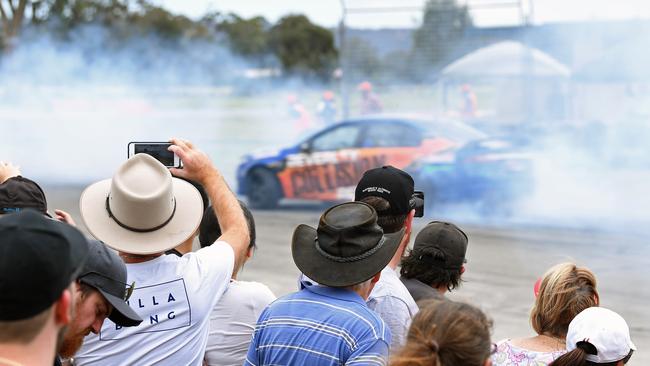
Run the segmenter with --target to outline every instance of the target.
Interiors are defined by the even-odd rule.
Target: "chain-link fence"
[[[494,90],[495,78],[512,79],[514,72],[536,75],[533,69],[535,61],[524,46],[528,41],[525,29],[532,7],[527,0],[505,0],[501,1],[485,0],[463,1],[452,0],[384,1],[343,0],[344,16],[338,31],[338,41],[340,49],[341,81],[344,115],[353,116],[369,111],[365,106],[369,95],[379,101],[382,112],[399,112],[435,114],[470,119],[497,113],[494,109],[501,108],[495,98],[502,88],[514,88],[512,80]],[[506,40],[517,40],[522,46],[513,46],[497,52],[519,53],[518,69],[495,76],[474,60],[466,64],[457,65],[452,74],[448,73],[450,65],[467,55],[482,48]],[[394,18],[396,28],[372,29],[355,28],[356,23],[368,24],[368,17],[374,17],[386,23],[389,18]],[[513,26],[490,28],[480,26],[483,20],[492,18],[496,14],[499,19],[509,21]],[[519,112],[517,116],[510,116],[505,119],[522,119],[524,113]],[[517,89],[525,89],[525,79],[521,78]],[[528,93],[531,100],[529,89],[516,92],[521,95]]]

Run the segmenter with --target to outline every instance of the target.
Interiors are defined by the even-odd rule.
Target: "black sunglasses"
[[[87,272],[82,275],[78,277],[78,280],[81,280],[82,278],[91,274],[97,275],[101,277],[120,284],[125,286],[125,293],[123,299],[125,301],[129,300],[135,288],[135,281],[133,281],[130,285],[127,283],[122,282],[109,277],[101,273],[93,271],[89,271],[91,272]]]

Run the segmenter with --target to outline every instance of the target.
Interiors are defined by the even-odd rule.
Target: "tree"
[[[129,15],[129,5],[134,1],[126,0],[51,0],[38,2],[40,8],[47,11],[43,11],[43,15],[38,21],[42,23],[55,20],[67,29],[70,29],[82,24],[101,22],[107,25],[117,21],[123,21],[127,19]]]
[[[217,30],[225,33],[228,37],[231,50],[240,55],[247,57],[261,57],[268,53],[268,40],[267,31],[270,27],[266,19],[260,16],[249,19],[245,19],[233,14],[229,14],[226,18],[217,25]]]
[[[15,0],[0,0],[0,25],[2,28],[2,33],[0,45],[4,48],[9,47],[12,41],[18,34],[22,26],[27,6],[30,1],[26,0],[18,0],[17,5]]]
[[[456,0],[428,0],[425,7],[422,25],[414,32],[414,41],[412,53],[414,62],[416,77],[434,68],[439,68],[447,61],[463,38],[467,28],[472,26],[472,20],[467,7],[458,5]]]
[[[202,23],[193,21],[183,16],[178,16],[173,14],[161,7],[152,5],[149,0],[0,0],[0,24],[2,31],[0,40],[2,45],[7,46],[17,38],[25,20],[31,20],[31,24],[45,27],[44,31],[57,33],[63,36],[83,25],[100,25],[109,30],[113,36],[122,38],[135,37],[145,34],[154,34],[164,39],[176,40],[182,37],[195,38],[205,38],[208,33],[207,29]]]
[[[141,33],[145,34],[149,33],[154,34],[166,40],[177,40],[190,33],[196,34],[196,32],[191,32],[195,25],[193,21],[184,16],[174,15],[162,7],[151,5],[145,1],[141,1],[142,12],[135,14],[130,17],[130,21],[136,26]]]
[[[269,32],[269,47],[279,60],[285,73],[290,74],[325,79],[330,75],[336,63],[338,53],[334,45],[334,37],[331,31],[311,23],[308,18],[302,15],[290,15],[281,19]]]
[[[55,22],[59,30],[69,30],[81,24],[102,21],[106,24],[116,20],[125,20],[129,13],[129,5],[134,0],[0,0],[0,25],[2,32],[0,36],[0,45],[4,48],[11,48],[11,46],[19,36],[26,20],[30,20],[32,25],[45,24]]]

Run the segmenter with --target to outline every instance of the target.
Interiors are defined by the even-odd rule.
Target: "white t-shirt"
[[[231,280],[230,285],[220,300],[213,309],[210,316],[210,329],[205,356],[208,365],[231,366],[241,366],[244,362],[257,320],[262,312],[276,297],[266,285],[260,283]]]
[[[387,266],[381,271],[381,275],[379,281],[375,285],[367,300],[368,306],[378,314],[384,321],[391,331],[391,352],[395,352],[400,347],[406,343],[406,337],[411,320],[419,310],[418,306],[406,288],[397,275],[396,271]]]
[[[98,335],[92,334],[85,337],[83,346],[75,357],[76,365],[105,365],[109,366],[128,365],[202,365],[209,327],[209,314],[228,286],[234,266],[234,251],[226,242],[217,242],[212,245],[180,257],[173,255],[163,255],[155,259],[141,263],[127,264],[128,283],[135,281],[135,288],[129,300],[129,304],[144,321],[137,327],[119,327],[107,318]]]

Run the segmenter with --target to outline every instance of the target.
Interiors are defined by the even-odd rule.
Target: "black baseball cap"
[[[402,215],[406,214],[412,209],[411,200],[414,190],[414,182],[412,177],[407,173],[392,166],[384,166],[379,168],[371,169],[365,172],[357,185],[355,192],[355,201],[360,201],[367,197],[374,196],[386,199],[390,204],[390,209],[385,212],[379,212],[378,215],[387,214]]]
[[[78,278],[79,281],[92,287],[102,294],[107,301],[113,306],[113,310],[109,316],[109,319],[119,326],[128,327],[138,325],[143,321],[138,315],[127,303],[128,298],[132,292],[132,288],[126,283],[127,279],[127,270],[124,263],[115,252],[111,251],[105,244],[95,240],[90,240],[89,245],[90,249],[88,258]]]
[[[89,249],[87,240],[81,232],[70,225],[49,219],[34,210],[26,209],[0,219],[0,321],[15,321],[30,318],[44,311],[58,300],[62,293],[75,280],[86,260]]]
[[[433,221],[428,224],[417,234],[411,255],[419,256],[418,259],[429,263],[433,265],[441,266],[446,269],[460,269],[466,261],[465,257],[468,244],[468,237],[460,228],[452,223],[439,221]],[[419,255],[423,248],[435,248],[442,252],[442,256]]]
[[[47,202],[44,192],[38,184],[31,180],[21,176],[17,176],[8,179],[0,185],[0,214],[4,214],[17,212],[23,209],[30,208],[38,211],[43,214],[47,214]]]

